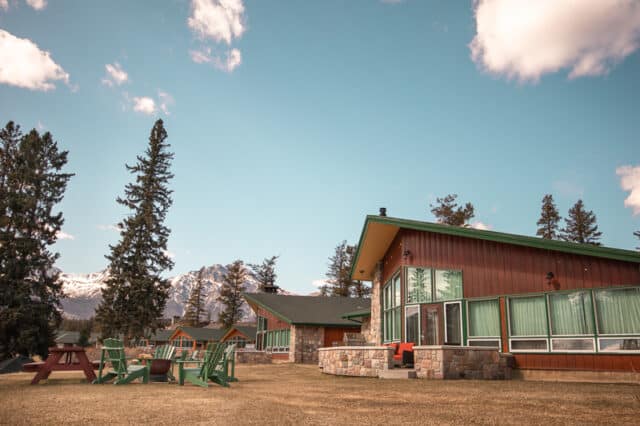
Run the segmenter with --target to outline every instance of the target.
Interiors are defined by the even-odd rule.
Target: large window
[[[548,347],[547,337],[548,333],[545,296],[523,297],[509,298],[509,313],[510,341],[511,351],[547,351]]]
[[[500,311],[498,298],[489,300],[471,300],[467,301],[468,328],[468,346],[479,346],[500,348]]]
[[[462,272],[454,270],[437,270],[425,268],[409,267],[406,270],[406,295],[405,299],[407,304],[420,303],[428,303],[436,301],[444,301],[461,299],[463,295]]]
[[[551,350],[565,352],[590,352],[594,351],[595,343],[593,336],[594,327],[593,322],[593,305],[590,291],[576,291],[568,293],[552,293],[548,295],[548,303],[550,327],[552,337],[551,342]]]
[[[266,344],[267,318],[258,315],[257,323],[256,344],[256,350],[265,350],[267,345]]]
[[[265,350],[271,352],[289,352],[290,330],[288,329],[282,329],[280,330],[271,330],[266,332],[265,343],[266,341]]]
[[[401,336],[401,300],[400,275],[396,275],[392,280],[387,283],[383,290],[383,315],[384,323],[383,327],[384,333],[384,340],[389,341],[400,340]]]
[[[420,307],[416,305],[407,306],[405,310],[405,341],[413,343],[417,345],[421,344],[420,337]]]
[[[640,352],[640,288],[604,289],[594,291],[596,310],[597,329],[600,336],[598,340],[598,347],[601,352]]]

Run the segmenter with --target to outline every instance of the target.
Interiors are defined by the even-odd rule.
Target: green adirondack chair
[[[150,361],[150,375],[155,376],[163,376],[163,381],[165,374],[168,380],[175,381],[172,369],[173,363],[173,359],[175,352],[175,347],[171,345],[164,345],[156,347],[153,357]]]
[[[210,374],[220,362],[224,354],[224,345],[220,345],[215,343],[210,343],[207,347],[202,361],[197,361],[197,362],[203,364],[199,367],[195,368],[189,368],[185,367],[185,363],[194,363],[195,361],[186,359],[178,361],[179,365],[179,384],[182,386],[186,380],[187,381],[198,386],[204,387],[208,387],[208,382]]]
[[[237,382],[238,380],[235,376],[235,352],[236,344],[231,344],[226,347],[222,361],[215,371],[219,374],[221,380],[228,382]]]
[[[149,365],[127,365],[126,360],[123,342],[119,339],[104,339],[104,345],[101,351],[101,356],[98,377],[93,383],[101,384],[115,378],[114,384],[118,385],[122,384],[126,384],[138,378],[142,378],[144,383],[149,383]],[[112,369],[103,376],[103,371],[107,363],[111,363]]]

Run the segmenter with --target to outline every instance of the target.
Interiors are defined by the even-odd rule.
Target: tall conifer
[[[583,201],[580,198],[573,207],[569,210],[567,219],[565,217],[565,226],[562,230],[562,238],[566,241],[585,244],[589,244],[598,246],[602,244],[598,241],[603,233],[598,231],[598,227],[596,223],[596,217],[594,213],[585,209]]]
[[[223,277],[223,281],[218,300],[224,306],[224,310],[219,315],[218,322],[225,330],[242,319],[242,314],[241,308],[243,301],[242,294],[245,288],[246,272],[242,260],[237,260],[227,266],[227,270]]]
[[[430,205],[432,214],[436,217],[436,221],[439,223],[455,226],[469,226],[469,222],[475,215],[475,208],[469,201],[465,205],[459,207],[456,201],[457,197],[457,194],[450,194],[442,198],[436,198],[436,205]]]
[[[187,325],[197,327],[201,324],[204,311],[204,300],[206,296],[204,286],[204,279],[205,267],[202,267],[199,271],[194,285],[191,291],[190,297],[187,303],[186,311],[184,315],[183,322]]]
[[[351,271],[357,249],[357,246],[349,246],[346,241],[343,241],[335,248],[334,255],[329,258],[329,266],[326,275],[327,279],[325,284],[320,288],[320,294],[324,296],[355,297],[367,297],[370,293],[370,288],[360,280],[352,280],[351,275]]]
[[[168,295],[169,282],[161,276],[163,272],[172,268],[173,262],[167,252],[167,245],[170,229],[164,225],[167,212],[172,203],[171,192],[168,185],[173,176],[170,170],[170,164],[174,155],[168,151],[170,145],[166,141],[167,135],[162,120],[157,120],[151,131],[149,143],[144,156],[138,156],[135,166],[126,166],[127,170],[135,176],[135,181],[126,185],[124,198],[118,197],[117,202],[130,210],[130,214],[118,225],[121,230],[119,242],[114,246],[110,246],[111,253],[105,257],[110,261],[110,275],[102,292],[103,299],[96,313],[96,319],[100,326],[103,338],[121,333],[128,338],[141,336],[156,329],[162,317]]]
[[[275,271],[275,265],[277,260],[280,256],[272,256],[269,258],[265,258],[261,264],[249,264],[249,266],[252,270],[258,282],[259,286],[258,290],[263,292],[267,289],[274,289],[277,291],[278,288],[275,283],[276,281],[277,275]]]
[[[59,255],[49,251],[49,246],[55,243],[64,221],[61,212],[54,212],[55,206],[62,201],[67,184],[73,174],[61,172],[67,161],[67,151],[59,151],[57,144],[48,131],[41,136],[35,129],[23,136],[19,127],[10,121],[0,133],[0,359],[19,354],[26,355],[37,354],[45,358],[54,338],[54,333],[61,320],[59,299],[62,295],[62,290],[54,264]]]
[[[545,239],[558,239],[558,233],[559,223],[561,218],[559,214],[551,194],[546,194],[543,198],[542,202],[541,215],[540,219],[537,222],[538,228],[536,234],[537,235]]]

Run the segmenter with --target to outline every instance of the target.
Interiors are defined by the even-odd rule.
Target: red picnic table
[[[62,347],[53,347],[49,348],[49,355],[45,362],[37,362],[25,364],[22,371],[29,372],[38,371],[31,382],[32,385],[37,384],[40,380],[48,378],[52,371],[84,371],[85,376],[90,383],[97,379],[93,369],[99,368],[96,362],[89,361],[84,348],[77,346],[66,346]],[[63,362],[59,361],[64,357]]]

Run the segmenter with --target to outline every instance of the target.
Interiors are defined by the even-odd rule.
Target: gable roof
[[[640,253],[634,251],[554,240],[540,238],[464,227],[451,226],[442,224],[389,217],[385,216],[370,215],[366,217],[351,273],[352,279],[371,280],[376,263],[383,257],[400,229],[408,229],[489,241],[581,255],[615,260],[627,262],[640,263]]]
[[[226,330],[214,328],[205,328],[195,327],[179,326],[174,330],[169,339],[170,340],[174,338],[174,337],[180,330],[187,334],[197,341],[211,341],[215,342],[219,341],[225,334]]]
[[[339,297],[305,296],[282,295],[266,293],[245,293],[244,297],[251,306],[260,306],[287,323],[295,325],[353,326],[358,324],[342,317],[346,313],[366,309],[370,309],[371,303],[370,299]]]
[[[162,342],[169,341],[170,338],[174,331],[175,330],[159,329],[151,336],[149,340],[152,341],[158,341]]]
[[[255,340],[257,330],[257,326],[235,325],[230,328],[227,331],[221,339],[223,342],[235,329],[243,335],[252,340]]]

